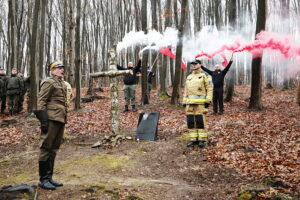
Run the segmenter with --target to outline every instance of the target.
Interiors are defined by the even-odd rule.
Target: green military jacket
[[[39,93],[38,102],[38,109],[41,110],[47,110],[48,118],[50,120],[57,121],[62,123],[66,123],[67,122],[66,117],[67,117],[66,96],[66,92],[63,80],[54,76],[44,79],[41,83],[41,88]]]
[[[19,95],[21,93],[22,87],[21,82],[18,76],[14,75],[10,75],[12,76],[8,78],[6,82],[6,94],[9,95]]]

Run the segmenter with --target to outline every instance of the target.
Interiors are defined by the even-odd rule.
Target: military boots
[[[49,161],[39,161],[39,171],[40,181],[38,185],[40,187],[47,190],[55,190],[55,186],[50,182],[51,177],[50,173],[51,174],[49,166]]]
[[[48,163],[49,167],[49,171],[48,171],[50,179],[49,180],[50,183],[56,187],[60,187],[64,185],[63,184],[59,182],[52,179],[54,167],[54,159],[49,159]]]

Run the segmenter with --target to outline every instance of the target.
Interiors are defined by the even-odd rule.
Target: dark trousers
[[[13,95],[8,95],[9,103],[8,101],[9,107],[9,111],[12,112],[17,113],[18,111],[18,110],[19,94],[11,94]]]
[[[47,161],[50,157],[50,159],[54,160],[56,156],[56,152],[57,152],[61,144],[63,136],[65,125],[65,124],[60,122],[49,120],[48,121],[48,132],[46,133],[41,133],[41,139],[40,150],[39,161]]]
[[[6,96],[2,96],[1,99],[1,112],[5,112],[4,111],[6,107]]]
[[[219,111],[222,112],[224,111],[223,100],[223,88],[214,88],[213,91],[213,109],[214,113],[217,113],[218,112],[218,108],[219,106]]]

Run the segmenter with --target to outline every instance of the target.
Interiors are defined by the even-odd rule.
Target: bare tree
[[[182,51],[183,45],[182,41],[186,16],[187,10],[187,0],[182,0],[181,11],[181,16],[180,23],[178,29],[178,36],[179,40],[177,44],[176,51],[176,60],[175,69],[176,69],[175,73],[175,77],[174,81],[173,90],[171,101],[171,104],[177,104],[179,99],[180,78],[181,65],[182,61]]]
[[[251,91],[251,95],[250,99],[249,108],[252,109],[261,110],[262,108],[262,103],[261,99],[262,95],[262,57],[258,57],[260,58],[254,58],[252,61],[252,72]],[[266,23],[266,18],[267,0],[259,0],[258,3],[257,21],[256,24],[256,34],[265,29]]]
[[[142,63],[142,96],[141,103],[142,105],[149,104],[149,93],[147,87],[147,71],[148,57],[148,53],[144,53]],[[146,35],[147,33],[147,0],[142,0],[141,14],[142,16],[142,29]]]
[[[38,76],[37,69],[38,71],[37,60],[37,53],[36,49],[39,42],[37,38],[38,38],[39,30],[39,26],[38,24],[39,20],[40,0],[35,0],[34,13],[34,17],[32,27],[32,32],[31,49],[30,56],[31,54],[30,71],[30,107],[30,112],[35,109],[37,108],[37,100],[38,86],[37,88],[38,82]]]
[[[232,67],[228,74],[227,80],[226,83],[226,96],[224,100],[226,102],[231,102],[233,97],[234,91],[234,87],[236,71],[234,67]],[[237,17],[236,8],[236,0],[229,0],[229,24],[232,31],[236,30],[236,21]]]

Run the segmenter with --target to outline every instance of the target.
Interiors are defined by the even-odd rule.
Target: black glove
[[[47,133],[48,131],[48,121],[41,121],[41,129],[42,133]]]
[[[210,103],[206,103],[204,104],[205,108],[208,108],[210,105]]]
[[[40,121],[40,125],[42,133],[47,133],[48,131],[48,118],[47,111],[45,110],[35,110],[33,111],[36,116],[39,120]]]

